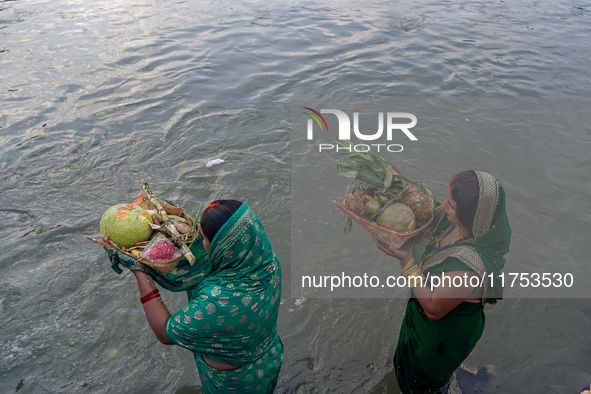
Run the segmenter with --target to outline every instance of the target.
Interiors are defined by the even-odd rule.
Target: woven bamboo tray
[[[96,239],[88,236],[86,238],[102,246],[116,251],[131,258],[137,262],[150,267],[164,274],[169,273],[175,269],[177,264],[184,256],[182,255],[174,259],[166,261],[153,261],[140,256],[136,256],[129,252],[132,248],[124,248],[116,244],[104,235]],[[192,228],[194,225],[195,219],[188,214],[181,208],[158,198],[154,197],[158,202],[167,215],[175,215],[183,218],[188,221],[188,226]],[[134,200],[134,204],[138,205],[145,209],[149,208],[148,205],[151,204],[149,196],[146,192],[148,185],[143,183],[147,187]],[[195,226],[195,230],[185,243],[189,247],[200,235],[198,222]],[[150,208],[152,210],[153,204]]]
[[[424,224],[418,229],[416,229],[406,234],[403,234],[392,231],[380,226],[376,222],[371,222],[361,217],[346,209],[333,199],[331,200],[337,207],[354,220],[373,236],[383,243],[388,244],[395,248],[400,248],[406,244],[410,244],[410,240],[420,234],[427,229],[431,227],[434,217],[433,212]]]
[[[93,239],[92,237],[86,236],[86,238],[104,247],[112,249],[133,259],[137,262],[148,266],[164,274],[168,274],[175,269],[177,264],[183,257],[182,255],[174,259],[167,261],[154,261],[138,256],[133,255],[111,241],[105,236],[101,235],[100,239]],[[189,246],[199,237],[198,226],[191,241],[186,242],[187,246]]]

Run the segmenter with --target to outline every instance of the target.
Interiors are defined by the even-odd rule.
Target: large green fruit
[[[100,222],[100,233],[107,236],[111,240],[118,245],[127,248],[132,247],[139,242],[148,241],[153,231],[150,226],[153,222],[150,214],[142,208],[133,204],[119,204],[108,209],[103,215]]]
[[[378,217],[376,221],[378,225],[401,234],[406,234],[414,230],[415,226],[415,217],[412,210],[405,205],[398,203],[394,203],[384,210]]]

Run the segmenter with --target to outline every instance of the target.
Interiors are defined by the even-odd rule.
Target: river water
[[[201,393],[192,354],[182,349],[158,344],[143,315],[135,283],[130,274],[116,275],[109,267],[103,249],[85,240],[83,235],[97,235],[100,215],[112,204],[129,201],[138,193],[140,181],[148,181],[157,195],[178,201],[189,212],[216,198],[235,198],[246,202],[259,214],[284,268],[284,291],[278,328],[287,348],[277,393],[398,393],[391,364],[404,308],[404,299],[291,298],[290,211],[290,103],[293,97],[588,97],[590,90],[591,6],[585,1],[376,1],[204,2],[133,0],[122,2],[67,0],[0,1],[0,208],[3,224],[0,230],[0,393]],[[510,167],[502,143],[493,141],[477,154],[462,148],[462,141],[449,132],[433,143],[439,153],[399,157],[402,169],[434,179],[438,196],[453,173],[477,163],[494,173],[495,159],[508,194],[517,265],[529,249],[532,259],[546,258],[535,247],[551,248],[562,262],[588,263],[589,247],[583,234],[589,234],[590,135],[589,122],[570,118],[572,134],[544,129],[533,135],[518,134],[512,147],[525,146],[527,156],[513,150]],[[463,388],[482,393],[576,393],[591,382],[591,302],[587,299],[509,298],[486,310],[487,324],[484,335],[464,365],[478,376],[465,379]],[[171,311],[183,306],[185,296],[166,292],[163,297]],[[226,162],[207,169],[206,161],[222,157]],[[449,166],[441,166],[442,152],[449,152]],[[535,208],[541,196],[550,212]],[[335,215],[335,231],[341,231],[341,215]],[[527,227],[529,215],[536,215],[535,228]],[[544,148],[532,148],[534,141],[549,144]]]

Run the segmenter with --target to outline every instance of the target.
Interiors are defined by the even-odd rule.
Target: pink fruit
[[[175,246],[171,243],[167,242],[163,242],[152,246],[148,252],[143,255],[148,259],[155,261],[166,261],[170,260],[174,257],[175,253]]]

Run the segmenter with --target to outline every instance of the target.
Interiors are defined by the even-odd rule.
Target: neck
[[[471,236],[470,231],[460,224],[456,224],[457,233],[456,231],[457,236],[462,237],[462,238],[469,237]]]

